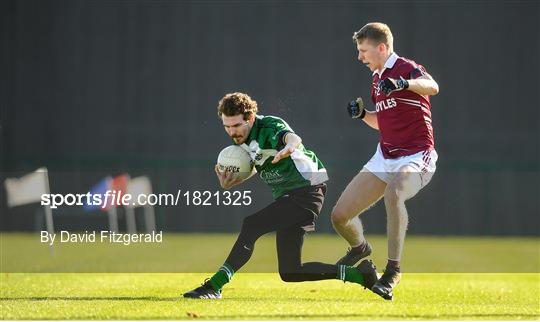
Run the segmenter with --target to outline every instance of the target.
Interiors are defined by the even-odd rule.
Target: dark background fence
[[[408,203],[411,218],[410,233],[428,234],[538,235],[540,206],[539,100],[538,96],[540,7],[537,1],[355,1],[258,1],[2,1],[0,10],[2,38],[0,140],[2,178],[16,176],[45,165],[49,168],[52,193],[82,193],[108,173],[149,174],[156,192],[175,192],[179,188],[186,190],[219,190],[212,168],[219,150],[230,143],[216,116],[217,101],[227,92],[243,90],[258,101],[261,113],[282,116],[325,163],[331,178],[326,204],[319,222],[319,231],[332,231],[328,213],[347,183],[374,152],[379,133],[347,117],[344,106],[348,100],[361,94],[368,101],[371,72],[356,60],[357,52],[350,36],[368,21],[384,21],[393,29],[396,53],[422,63],[440,84],[440,94],[432,98],[436,146],[439,156],[437,172],[429,186]],[[244,216],[270,202],[269,190],[254,178],[246,187],[254,191],[255,203],[250,207],[157,207],[158,228],[171,231],[236,231]],[[28,230],[40,225],[35,205],[7,209],[3,186],[0,192],[1,230]],[[105,216],[84,214],[80,208],[58,209],[55,216],[58,229],[84,229],[106,224]],[[363,216],[368,233],[384,233],[386,220],[383,207],[379,205]]]

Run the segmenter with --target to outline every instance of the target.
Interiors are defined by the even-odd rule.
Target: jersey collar
[[[246,144],[250,145],[249,144],[252,140],[256,140],[259,130],[259,123],[261,118],[262,120],[262,115],[256,115],[255,118],[253,125],[248,136],[248,139],[246,140]]]
[[[398,53],[393,52],[388,58],[385,63],[383,68],[380,72],[377,70],[376,69],[373,73],[373,77],[376,74],[380,75],[378,76],[380,77],[387,67],[388,68],[392,68],[399,57],[397,54]]]

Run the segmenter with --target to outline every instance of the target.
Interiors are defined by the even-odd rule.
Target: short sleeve
[[[279,118],[275,117],[271,117],[271,118],[267,124],[267,129],[269,132],[269,136],[268,138],[271,149],[281,150],[285,145],[284,138],[287,133],[293,133],[293,131],[287,123],[283,120]]]
[[[407,79],[415,79],[419,78],[423,76],[430,76],[427,72],[425,68],[421,65],[416,65],[409,74],[409,78]]]

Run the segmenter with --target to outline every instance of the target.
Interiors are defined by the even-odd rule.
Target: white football
[[[220,153],[217,160],[218,169],[222,172],[225,171],[229,171],[237,174],[240,178],[245,179],[250,176],[253,169],[253,164],[251,159],[247,151],[237,145],[232,145],[223,149]]]

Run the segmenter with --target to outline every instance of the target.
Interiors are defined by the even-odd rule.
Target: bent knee
[[[282,281],[287,282],[296,282],[301,281],[300,275],[299,273],[285,272],[281,272],[280,270],[279,274]]]
[[[343,225],[347,225],[351,218],[355,216],[356,214],[351,215],[348,211],[344,211],[341,207],[335,206],[334,207],[331,214],[331,220],[334,225],[343,226]]]

